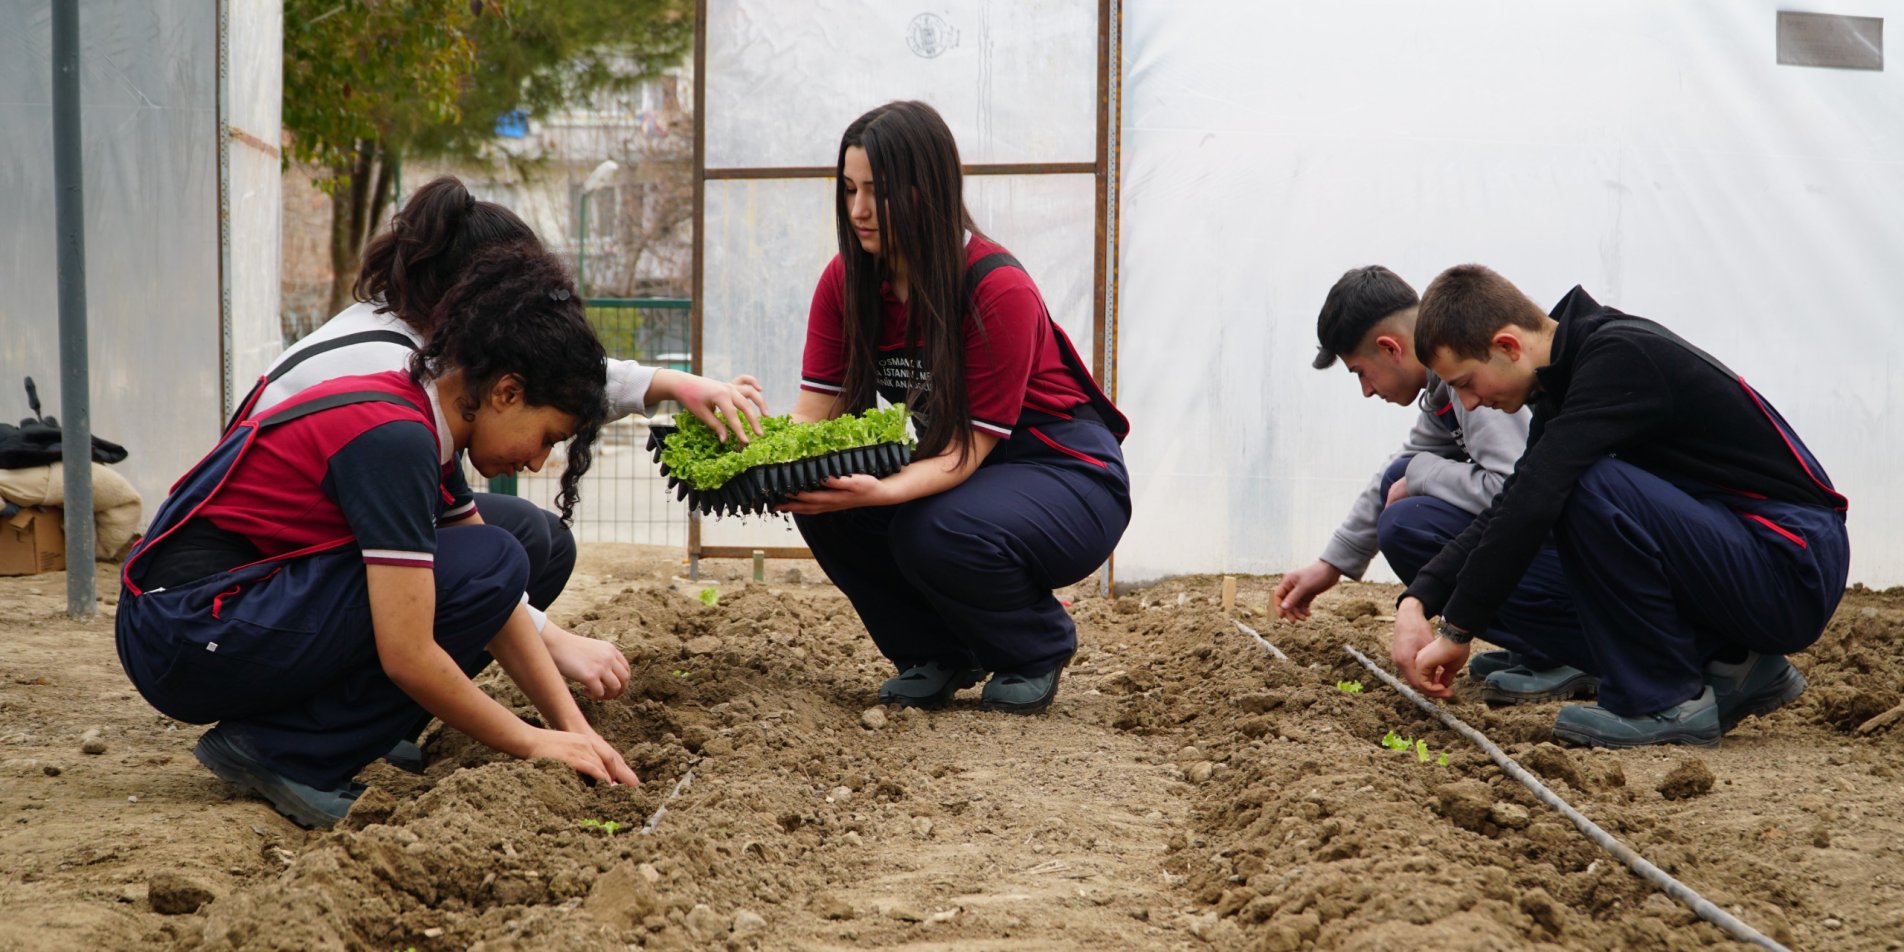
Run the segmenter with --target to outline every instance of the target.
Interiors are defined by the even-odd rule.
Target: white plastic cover
[[[1093,0],[937,0],[928,6],[843,0],[713,0],[708,4],[706,42],[706,164],[708,168],[833,166],[841,130],[866,109],[890,100],[923,99],[940,111],[956,137],[965,163],[1092,162],[1096,157],[1097,3]]]
[[[228,201],[226,278],[229,286],[230,378],[224,410],[227,415],[286,346],[280,322],[280,268],[282,257],[282,168],[280,155],[282,91],[282,3],[235,3],[227,4],[229,33],[226,108],[232,134],[225,147]]]
[[[216,110],[218,38],[215,4],[88,0],[80,5],[82,130],[92,426],[97,435],[127,445],[131,457],[116,467],[144,496],[148,519],[172,482],[209,449],[219,432],[221,398]],[[14,422],[28,413],[20,377],[33,375],[48,413],[62,415],[66,405],[59,378],[49,4],[14,0],[0,10],[0,140],[0,355],[0,417]],[[277,285],[275,260],[266,283]]]
[[[1312,371],[1315,317],[1328,286],[1348,267],[1381,262],[1422,288],[1443,267],[1473,260],[1491,265],[1545,304],[1579,283],[1602,302],[1662,321],[1736,368],[1786,414],[1851,500],[1852,579],[1876,586],[1904,583],[1904,497],[1894,491],[1904,454],[1903,322],[1904,270],[1893,260],[1904,243],[1904,76],[1776,65],[1774,0],[1614,0],[1535,4],[1366,0],[1311,4],[1125,2],[1118,394],[1135,427],[1126,449],[1135,479],[1135,519],[1117,555],[1121,581],[1200,571],[1279,572],[1313,560],[1356,493],[1402,437],[1412,411],[1365,401],[1345,370]],[[1850,0],[1826,12],[1883,16],[1890,4]]]

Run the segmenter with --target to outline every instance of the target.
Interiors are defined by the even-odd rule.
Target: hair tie
[[[566,287],[560,287],[552,290],[548,292],[548,296],[552,301],[561,302],[568,301],[571,297],[571,291]]]
[[[473,195],[466,192],[466,199],[464,209],[465,215],[473,210],[476,204],[477,200]]]

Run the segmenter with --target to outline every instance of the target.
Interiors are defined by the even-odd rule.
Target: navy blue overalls
[[[1580,635],[1580,626],[1564,576],[1558,552],[1551,543],[1540,548],[1511,597],[1498,610],[1491,625],[1481,638],[1524,655],[1526,664],[1538,671],[1564,664],[1592,672],[1592,660]],[[1421,569],[1474,521],[1476,515],[1438,498],[1411,495],[1385,507],[1378,521],[1379,549],[1405,585],[1411,584]],[[1379,486],[1384,497],[1394,483],[1405,476],[1412,453],[1391,463]],[[1435,421],[1459,439],[1458,422],[1451,402],[1432,411]]]
[[[797,526],[825,573],[850,599],[882,654],[900,671],[934,659],[958,668],[1041,675],[1064,665],[1076,650],[1076,626],[1052,590],[1082,579],[1107,561],[1130,519],[1129,477],[1119,446],[1129,423],[1097,387],[1061,326],[1051,322],[1063,360],[1090,399],[1069,420],[1028,411],[965,482],[948,491],[893,506],[863,508],[816,516],[795,516]],[[967,270],[967,301],[984,275],[998,267],[1023,267],[1003,253],[984,256]],[[905,400],[904,393],[888,393],[888,400]]]
[[[1667,338],[1697,355],[1732,380],[1771,423],[1808,476],[1835,500],[1833,508],[1783,501],[1691,482],[1676,482],[1611,456],[1597,462],[1577,482],[1553,532],[1594,668],[1602,677],[1598,704],[1618,715],[1637,716],[1661,711],[1699,695],[1705,683],[1704,667],[1716,658],[1736,662],[1746,650],[1781,656],[1807,648],[1819,638],[1843,595],[1850,562],[1844,497],[1836,492],[1822,466],[1782,416],[1739,374],[1653,321],[1627,316],[1609,320]]]
[[[374,401],[413,405],[394,393],[367,389],[284,404],[263,416],[236,423],[215,449],[177,483],[124,565],[115,632],[121,663],[140,693],[166,716],[190,723],[220,722],[220,731],[276,772],[321,790],[339,789],[428,715],[384,674],[377,654],[362,553],[350,536],[169,587],[143,588],[144,554],[192,518],[217,492],[264,429],[341,405]],[[437,642],[467,672],[482,667],[486,646],[519,603],[528,568],[520,546],[502,529],[480,525],[439,530],[435,561]]]

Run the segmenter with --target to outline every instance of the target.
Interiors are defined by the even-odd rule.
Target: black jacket
[[[1846,506],[1822,471],[1808,471],[1745,382],[1651,322],[1642,322],[1597,303],[1576,286],[1550,314],[1559,322],[1548,365],[1538,370],[1528,447],[1492,505],[1424,567],[1404,595],[1420,598],[1428,615],[1441,615],[1451,624],[1474,632],[1484,631],[1550,533],[1579,477],[1601,458],[1613,455],[1699,496],[1715,493],[1755,494],[1775,500],[1838,510]]]

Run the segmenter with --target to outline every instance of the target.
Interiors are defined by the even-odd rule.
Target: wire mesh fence
[[[689,509],[667,492],[666,482],[647,448],[648,419],[633,414],[605,426],[594,448],[592,466],[582,480],[573,528],[579,542],[619,542],[686,547]],[[687,299],[587,299],[587,312],[610,357],[636,360],[647,365],[687,371],[691,368],[690,303]],[[487,480],[487,490],[519,495],[553,511],[565,458],[553,454],[542,472]],[[657,415],[670,414],[679,408],[670,401],[654,408]],[[486,482],[471,470],[471,485],[482,490]]]

